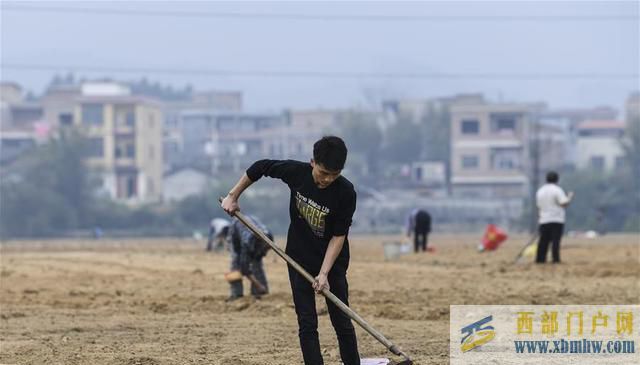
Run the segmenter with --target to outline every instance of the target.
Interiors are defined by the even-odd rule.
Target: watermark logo
[[[466,352],[483,345],[492,340],[495,336],[494,326],[489,325],[494,316],[490,315],[478,321],[464,327],[461,330],[462,337],[461,342],[461,351]]]
[[[602,364],[631,365],[640,365],[640,305],[513,305],[463,306],[451,305],[450,310],[450,365],[481,365],[485,364],[518,365],[598,365]]]

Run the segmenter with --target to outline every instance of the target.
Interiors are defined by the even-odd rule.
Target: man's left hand
[[[313,289],[315,290],[316,294],[320,294],[324,288],[325,289],[329,290],[330,289],[328,281],[327,276],[326,274],[320,273],[319,275],[315,277],[314,283],[312,285]]]

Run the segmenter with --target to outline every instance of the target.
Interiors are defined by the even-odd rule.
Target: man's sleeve
[[[562,188],[558,187],[556,195],[556,200],[558,204],[563,205],[567,204],[569,202],[569,198],[568,197]]]
[[[291,184],[296,176],[296,172],[299,165],[296,161],[288,160],[273,160],[265,159],[257,161],[250,166],[246,171],[247,176],[254,182],[258,180],[263,176],[266,176],[280,179],[289,185]]]
[[[406,219],[406,234],[409,235],[413,231],[415,224],[415,218],[414,211],[411,211],[408,215]]]
[[[356,208],[356,192],[352,190],[345,194],[345,195],[341,202],[340,209],[337,214],[334,226],[333,233],[334,236],[342,236],[347,234],[352,223],[352,218]]]

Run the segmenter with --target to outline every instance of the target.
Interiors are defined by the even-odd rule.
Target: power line
[[[572,79],[640,79],[640,73],[594,73],[584,72],[568,73],[564,72],[558,73],[549,73],[545,72],[537,73],[461,72],[362,72],[340,71],[318,71],[246,70],[218,69],[194,69],[135,67],[116,67],[80,65],[23,64],[19,63],[3,63],[0,69],[66,72],[91,72],[141,74],[161,74],[226,77],[224,76],[245,77],[290,78],[323,78],[346,79],[363,79],[367,78],[384,79],[488,79],[521,80]]]
[[[467,21],[493,22],[502,21],[512,22],[517,21],[629,21],[639,21],[640,17],[636,15],[358,15],[324,14],[282,13],[219,12],[201,11],[171,11],[127,9],[104,9],[80,7],[32,6],[24,6],[20,4],[3,4],[1,8],[5,11],[28,12],[43,12],[77,14],[118,15],[161,17],[249,19],[278,20],[334,21],[390,21],[394,22],[409,21],[429,21],[434,22]]]

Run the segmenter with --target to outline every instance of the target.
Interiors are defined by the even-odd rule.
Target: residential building
[[[2,116],[0,146],[3,164],[9,163],[34,146],[49,139],[59,127],[78,127],[88,138],[89,148],[86,158],[92,173],[98,175],[102,182],[103,190],[112,198],[135,204],[161,200],[162,192],[162,115],[159,104],[149,99],[133,96],[127,86],[112,82],[90,82],[81,84],[61,84],[50,87],[42,98],[36,101],[25,101],[18,84],[2,83]]]
[[[25,101],[22,89],[18,84],[10,82],[2,82],[0,85],[0,165],[5,166],[12,163],[22,155],[33,148],[39,143],[44,141],[48,136],[50,129],[43,120],[43,105],[35,101]]]
[[[164,167],[165,171],[171,171],[183,167],[194,167],[203,165],[198,160],[194,161],[192,152],[193,148],[188,144],[192,142],[189,136],[185,137],[185,133],[191,133],[195,129],[201,128],[193,125],[187,126],[183,125],[184,119],[180,116],[184,113],[215,112],[232,112],[236,113],[242,111],[242,93],[235,91],[216,91],[194,92],[190,100],[176,101],[170,101],[163,103],[162,109],[164,117],[163,144],[164,144]],[[202,157],[202,153],[197,155]]]
[[[541,106],[530,104],[507,104],[475,103],[455,103],[451,105],[451,181],[452,193],[457,196],[514,198],[526,196],[529,172],[529,139],[530,127],[533,115]]]
[[[16,89],[5,87],[3,98],[1,101],[1,111],[2,119],[0,123],[0,127],[7,129],[11,129],[28,130],[33,128],[35,123],[43,121],[44,115],[43,105],[38,101],[30,100],[26,100],[20,96],[14,94],[10,96],[8,90],[13,92],[21,89]]]
[[[446,167],[443,162],[421,161],[417,161],[410,164],[411,173],[411,180],[419,184],[433,188],[444,188],[446,184]]]
[[[452,105],[473,104],[481,104],[485,102],[483,94],[473,93],[469,94],[459,94],[451,96],[434,98],[389,100],[383,102],[382,123],[384,131],[404,119],[420,126],[421,131],[422,145],[420,151],[413,161],[409,161],[404,170],[411,170],[411,181],[419,184],[423,187],[428,186],[433,191],[436,186],[449,192],[451,176],[451,151],[450,146],[451,124],[450,109]],[[444,184],[435,184],[420,178],[415,174],[420,174],[420,169],[416,169],[415,164],[421,164],[427,162],[444,165]],[[412,185],[407,185],[407,188],[416,187]],[[405,180],[405,184],[410,183]]]
[[[12,82],[0,82],[0,102],[4,104],[8,104],[17,103],[23,100],[23,92],[22,88],[19,84]]]
[[[339,128],[344,119],[349,112],[345,110],[319,109],[310,109],[306,110],[289,110],[285,111],[287,121],[286,125],[285,142],[282,153],[288,157],[305,161],[309,159],[313,154],[313,144],[324,135],[335,133],[336,128]]]
[[[243,96],[242,92],[238,91],[210,90],[208,91],[194,92],[190,104],[190,108],[198,108],[202,109],[206,108],[221,111],[230,111],[239,112],[243,110]]]
[[[101,177],[103,189],[113,198],[132,204],[159,201],[162,195],[163,174],[162,165],[162,115],[159,104],[149,99],[128,95],[125,89],[110,85],[94,85],[83,89],[83,95],[75,99],[76,105],[72,123],[82,129],[89,139],[90,146],[87,158],[88,165]]]
[[[538,184],[542,181],[544,181],[544,177],[548,171],[564,172],[573,170],[576,165],[578,153],[577,148],[577,142],[578,136],[568,119],[555,117],[545,117],[542,112],[535,121],[533,121],[530,130],[530,136],[531,174],[537,169],[538,175],[537,181],[531,181]]]
[[[73,117],[77,102],[75,100],[83,94],[82,86],[74,84],[62,84],[60,85],[54,85],[48,88],[41,100],[44,110],[44,120],[54,128],[70,126],[74,125]]]
[[[620,143],[624,135],[625,125],[624,121],[610,120],[595,120],[583,122],[577,126],[578,134],[577,148],[578,152],[577,167],[583,169],[588,168],[597,171],[612,171],[623,166],[625,162],[624,153]]]
[[[416,99],[409,99],[387,100],[382,103],[383,114],[385,122],[383,123],[385,127],[395,124],[400,118],[404,117],[416,124],[421,123],[428,114],[446,109],[452,104],[480,104],[485,102],[483,94],[473,93],[471,94],[459,94],[447,97]]]
[[[201,110],[203,111],[186,111],[181,113],[180,121],[184,146],[181,152],[183,163],[202,169],[207,169],[213,173],[242,171],[254,160],[267,157],[276,158],[285,158],[287,148],[284,128],[287,122],[282,114],[268,113],[222,112]]]
[[[564,109],[558,109],[544,110],[541,114],[548,118],[567,119],[573,127],[584,121],[591,120],[616,120],[619,114],[617,110],[608,106],[597,106],[599,107],[586,108]]]
[[[33,132],[24,130],[0,130],[0,166],[3,166],[16,160],[21,155],[30,150],[36,146],[36,139]]]

